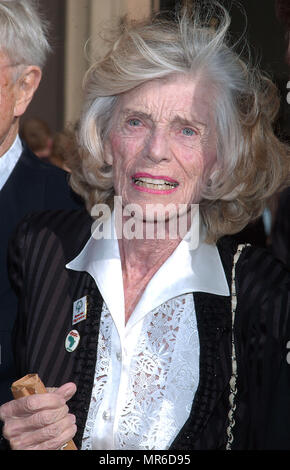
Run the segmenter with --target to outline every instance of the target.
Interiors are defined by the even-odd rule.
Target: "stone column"
[[[151,11],[157,11],[159,7],[159,0],[67,0],[66,25],[65,68],[65,94],[64,117],[65,124],[69,122],[75,123],[79,117],[82,103],[82,82],[85,72],[88,68],[90,62],[96,58],[104,55],[107,46],[102,37],[104,30],[109,36],[110,26],[114,26],[125,14],[130,18],[141,19],[149,15]]]

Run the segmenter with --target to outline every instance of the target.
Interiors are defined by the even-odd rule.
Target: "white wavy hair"
[[[50,50],[50,46],[47,39],[48,31],[48,25],[46,21],[42,16],[38,8],[38,2],[31,0],[0,0],[0,49],[9,57],[13,64],[28,65],[36,65],[43,69],[47,55]]]
[[[209,240],[217,240],[221,235],[238,232],[250,221],[260,215],[268,198],[281,187],[289,170],[289,148],[277,139],[273,132],[272,125],[279,108],[279,96],[273,83],[256,68],[239,56],[229,42],[228,33],[230,18],[225,8],[217,2],[203,2],[195,2],[195,11],[182,10],[174,19],[169,20],[158,16],[143,22],[124,23],[113,39],[111,49],[104,58],[95,62],[87,72],[84,83],[84,106],[79,129],[80,157],[69,164],[72,170],[71,183],[74,190],[84,197],[88,210],[96,203],[108,201],[113,196],[112,169],[104,163],[104,143],[110,127],[110,121],[119,96],[150,80],[181,74],[188,76],[202,76],[210,83],[215,97],[213,104],[217,134],[217,151],[218,167],[210,176],[210,184],[204,187],[200,206],[202,215],[208,230]]]

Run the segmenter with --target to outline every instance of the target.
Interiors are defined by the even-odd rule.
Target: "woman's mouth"
[[[179,184],[178,182],[169,177],[161,176],[156,176],[145,174],[138,173],[132,176],[132,183],[135,188],[140,191],[148,192],[158,194],[168,194],[176,190]]]

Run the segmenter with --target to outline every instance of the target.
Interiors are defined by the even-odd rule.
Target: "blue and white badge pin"
[[[85,296],[73,302],[73,308],[72,325],[74,325],[86,319],[87,315],[87,304],[88,304],[87,300],[87,296]]]
[[[71,330],[68,334],[65,341],[65,347],[66,351],[71,352],[75,351],[78,345],[80,340],[80,336],[78,331],[76,330]]]

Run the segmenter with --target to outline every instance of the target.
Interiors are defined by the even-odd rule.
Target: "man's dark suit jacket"
[[[10,388],[11,383],[15,378],[10,337],[17,310],[17,300],[8,280],[7,267],[7,250],[9,238],[22,218],[29,213],[49,209],[70,209],[80,207],[80,202],[68,187],[67,173],[58,168],[43,162],[25,147],[21,156],[9,178],[0,192],[0,215],[1,219],[0,226],[0,348],[0,404],[11,399]]]
[[[58,212],[47,211],[39,216],[27,217],[19,229],[10,246],[11,268],[10,274],[20,299],[19,312],[14,338],[14,348],[17,359],[18,375],[37,372],[47,386],[59,386],[68,381],[76,382],[77,392],[69,403],[70,411],[76,415],[78,430],[74,440],[80,448],[94,381],[100,320],[103,301],[93,278],[87,273],[66,269],[65,265],[79,253],[90,235],[91,219],[84,211]],[[290,286],[289,273],[265,249],[245,247],[237,264],[235,280],[237,295],[237,306],[234,333],[238,374],[233,433],[234,437],[232,449],[290,449],[290,348],[288,344],[290,337]],[[184,450],[211,449],[224,449],[226,445],[229,409],[230,381],[232,370],[232,319],[231,298],[195,291],[194,296],[200,346],[200,377],[190,416],[172,444],[171,448]],[[231,288],[233,259],[237,244],[230,237],[226,237],[217,244],[228,282]],[[72,326],[73,303],[84,295],[88,296],[88,314],[86,320]],[[65,348],[65,337],[73,329],[78,329],[81,338],[78,348],[70,353]]]

